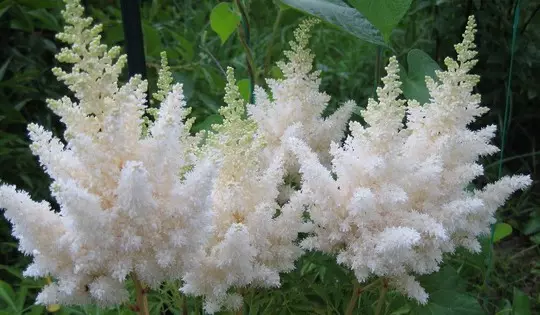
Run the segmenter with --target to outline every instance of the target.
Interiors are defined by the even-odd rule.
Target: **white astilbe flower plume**
[[[255,87],[255,104],[248,105],[249,116],[258,124],[258,134],[264,138],[266,145],[264,152],[268,161],[274,156],[274,152],[282,146],[283,137],[292,133],[291,129],[295,129],[296,136],[306,142],[319,156],[325,163],[330,161],[329,149],[331,141],[338,141],[342,139],[347,122],[356,104],[352,101],[345,102],[337,111],[327,118],[323,118],[322,115],[330,100],[330,96],[323,92],[319,91],[320,81],[320,71],[312,71],[314,56],[307,47],[310,36],[310,29],[319,21],[314,19],[305,19],[294,32],[295,40],[290,42],[291,50],[284,53],[289,62],[280,61],[277,65],[284,75],[283,79],[266,79],[270,90],[268,94],[262,87]],[[294,169],[294,160],[292,156],[285,155],[285,165],[288,170]]]
[[[293,201],[281,208],[276,201],[279,186],[283,181],[284,171],[284,152],[274,151],[275,155],[267,166],[261,153],[265,143],[256,133],[257,124],[250,118],[242,118],[245,114],[244,105],[236,85],[232,68],[228,68],[225,102],[229,105],[220,109],[220,113],[224,116],[224,124],[213,126],[216,133],[209,136],[205,152],[215,158],[220,165],[212,194],[212,236],[204,249],[193,256],[194,266],[185,276],[182,291],[187,294],[201,295],[205,296],[205,311],[212,314],[223,307],[237,310],[242,304],[242,297],[235,291],[249,285],[259,287],[276,287],[280,285],[279,273],[294,270],[294,262],[302,252],[294,242],[302,226],[302,212],[298,206],[292,206]]]
[[[328,170],[302,139],[289,139],[289,146],[296,154],[301,164],[302,194],[308,202],[310,217],[314,224],[313,234],[302,242],[302,247],[337,254],[337,261],[351,268],[360,282],[373,275],[387,278],[392,286],[421,303],[427,303],[428,295],[414,278],[414,274],[425,274],[437,271],[444,254],[462,246],[472,251],[479,251],[478,235],[489,233],[489,225],[494,222],[494,213],[512,193],[529,185],[531,181],[528,176],[505,177],[481,190],[470,191],[466,189],[472,180],[483,173],[483,167],[477,163],[479,157],[495,153],[498,149],[489,143],[495,132],[495,126],[488,126],[477,131],[470,130],[467,126],[488,110],[480,105],[480,96],[472,92],[479,78],[468,73],[476,62],[474,41],[475,23],[471,16],[461,43],[456,46],[457,62],[449,58],[445,60],[448,70],[437,72],[437,80],[426,79],[431,98],[427,104],[421,105],[415,101],[408,101],[408,106],[398,98],[401,94],[399,78],[399,66],[394,56],[390,59],[383,87],[377,90],[378,101],[370,100],[363,116],[369,126],[365,127],[355,122],[350,123],[351,134],[343,145],[332,144],[332,171]],[[401,122],[408,110],[406,127]]]
[[[83,9],[77,0],[65,0],[66,8],[63,15],[68,25],[57,37],[71,46],[57,55],[58,60],[74,64],[69,73],[58,68],[53,71],[73,91],[78,102],[65,97],[57,101],[49,101],[50,106],[66,126],[65,138],[66,145],[40,126],[32,124],[28,127],[32,142],[31,149],[53,181],[51,191],[61,208],[60,213],[54,213],[46,202],[33,202],[28,195],[8,185],[0,186],[0,208],[6,208],[5,215],[13,225],[13,234],[19,239],[21,251],[35,258],[24,274],[29,276],[52,276],[56,281],[44,288],[37,298],[39,304],[74,304],[95,302],[101,305],[117,304],[127,300],[128,294],[123,283],[129,273],[133,273],[143,282],[152,287],[156,287],[165,280],[182,278],[188,254],[194,252],[204,242],[211,219],[208,202],[213,180],[213,164],[196,159],[192,152],[199,139],[189,135],[190,122],[184,124],[183,120],[189,112],[184,101],[181,85],[168,86],[165,80],[160,80],[162,105],[156,112],[156,121],[150,124],[143,122],[146,105],[146,82],[135,76],[125,85],[118,85],[118,77],[127,59],[117,47],[110,49],[100,43],[101,26],[90,27],[92,19],[83,17]]]

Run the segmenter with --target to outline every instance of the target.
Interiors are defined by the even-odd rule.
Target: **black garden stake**
[[[146,67],[144,46],[140,10],[140,0],[121,0],[121,7],[122,19],[128,63],[128,72],[130,77],[136,74],[140,74],[144,80],[146,77]]]

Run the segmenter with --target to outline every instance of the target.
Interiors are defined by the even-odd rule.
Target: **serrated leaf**
[[[403,17],[411,5],[412,0],[350,0],[349,3],[365,16],[368,20],[380,30],[387,42],[392,31]]]
[[[211,28],[219,35],[222,44],[232,35],[238,26],[241,20],[240,16],[234,11],[230,3],[225,2],[221,2],[213,8],[210,17],[210,22]]]
[[[407,56],[408,69],[405,74],[402,67],[401,75],[402,89],[406,98],[416,100],[422,104],[429,102],[429,93],[425,81],[426,76],[435,78],[435,70],[441,70],[438,64],[426,53],[418,49],[412,49]]]
[[[496,223],[493,237],[493,241],[494,243],[499,241],[504,238],[512,234],[512,226],[506,223]]]
[[[531,313],[530,301],[528,296],[522,291],[517,288],[514,287],[513,294],[513,301],[512,306],[514,315],[530,315]]]
[[[345,2],[338,0],[281,0],[286,4],[293,8],[317,17],[353,35],[358,38],[377,45],[387,46],[379,30],[363,15],[355,9],[349,6]]]

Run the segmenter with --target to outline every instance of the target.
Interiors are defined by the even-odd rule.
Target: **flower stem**
[[[138,278],[135,272],[134,274],[134,271],[131,275],[133,281],[135,286],[137,311],[139,315],[149,315],[149,313],[147,295],[146,289],[143,284]]]
[[[350,300],[347,307],[345,315],[352,315],[355,307],[356,307],[357,302],[362,291],[361,287],[356,279],[354,279],[353,284],[353,292]]]
[[[279,27],[283,13],[282,14],[283,10],[280,8],[278,8],[279,11],[273,26],[273,29],[270,40],[267,50],[264,63],[264,75],[267,76],[270,70],[272,51],[274,41],[279,30]]]
[[[380,315],[382,311],[383,307],[385,303],[386,294],[388,290],[388,281],[385,279],[383,279],[381,286],[379,299],[378,299],[376,308],[375,315]]]

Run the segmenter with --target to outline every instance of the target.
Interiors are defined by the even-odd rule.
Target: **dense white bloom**
[[[96,302],[102,305],[116,304],[125,301],[128,295],[123,283],[129,273],[134,273],[145,283],[153,287],[168,279],[179,279],[184,271],[187,256],[198,248],[204,242],[211,220],[208,203],[214,168],[210,163],[196,159],[192,152],[199,139],[188,134],[190,123],[184,124],[183,120],[189,112],[185,107],[181,85],[175,85],[171,88],[161,80],[161,107],[157,110],[155,122],[149,124],[143,121],[146,98],[146,82],[137,77],[132,78],[127,84],[119,86],[117,80],[126,59],[117,48],[109,49],[100,43],[101,26],[89,27],[93,20],[82,17],[83,9],[76,0],[65,0],[67,6],[63,14],[68,24],[58,38],[71,45],[58,54],[58,60],[74,64],[70,72],[55,68],[55,74],[74,92],[78,102],[65,97],[57,101],[49,101],[50,106],[66,126],[65,145],[42,127],[33,124],[29,126],[32,150],[53,180],[51,191],[62,209],[59,214],[52,211],[46,202],[33,202],[27,194],[7,185],[0,186],[0,208],[6,208],[5,215],[13,224],[13,233],[20,241],[20,248],[25,254],[34,255],[34,260],[25,273],[30,276],[52,276],[56,282],[44,288],[37,299],[39,303],[79,303]]]
[[[496,131],[493,125],[474,132],[466,127],[488,109],[480,106],[480,96],[472,92],[479,78],[468,73],[476,62],[474,46],[475,21],[470,17],[462,44],[456,45],[457,61],[448,58],[444,61],[449,70],[437,72],[437,80],[426,79],[431,97],[427,104],[420,105],[417,101],[400,101],[399,66],[395,58],[391,58],[383,86],[377,90],[378,101],[370,100],[363,116],[369,126],[365,127],[356,122],[350,122],[351,133],[343,145],[333,144],[330,152],[333,158],[331,171],[324,167],[306,142],[300,139],[289,139],[289,146],[296,154],[301,164],[302,192],[308,203],[310,216],[314,227],[312,236],[303,241],[303,247],[337,254],[337,261],[352,268],[360,282],[372,275],[387,277],[395,288],[422,303],[427,303],[428,296],[412,275],[430,273],[437,270],[444,253],[454,251],[456,247],[463,246],[473,251],[479,251],[478,235],[489,233],[489,225],[494,222],[493,214],[514,191],[527,187],[532,182],[528,176],[505,177],[481,190],[470,191],[466,189],[472,180],[483,173],[483,167],[477,163],[479,157],[495,153],[498,149],[489,143]],[[406,127],[402,122],[408,110]]]
[[[186,274],[182,291],[188,294],[205,295],[205,312],[214,313],[224,306],[231,309],[238,309],[242,304],[242,298],[234,291],[249,285],[257,287],[276,287],[280,285],[280,272],[286,272],[294,269],[294,261],[301,255],[301,250],[294,242],[302,226],[302,212],[298,206],[292,206],[294,201],[282,207],[277,204],[278,188],[283,181],[284,173],[284,151],[275,150],[269,165],[265,165],[265,157],[261,152],[265,145],[260,135],[256,134],[257,126],[254,120],[242,118],[245,114],[244,105],[234,78],[233,71],[229,67],[225,100],[228,105],[219,111],[224,117],[223,125],[214,126],[216,133],[209,136],[207,145],[203,150],[215,158],[220,165],[216,181],[211,194],[213,215],[212,236],[203,249],[193,256],[193,267]]]
[[[337,111],[327,118],[321,117],[328,104],[331,96],[319,91],[320,81],[320,71],[312,71],[314,56],[307,47],[310,36],[309,31],[318,20],[306,18],[294,32],[295,40],[290,42],[291,50],[283,52],[289,61],[278,62],[278,66],[284,75],[284,79],[266,79],[270,90],[268,94],[262,87],[255,87],[255,104],[248,105],[249,116],[257,123],[258,127],[257,133],[264,138],[266,145],[264,152],[268,161],[274,156],[274,152],[282,146],[283,137],[293,132],[291,129],[295,129],[295,135],[306,142],[319,156],[325,163],[330,161],[329,149],[331,141],[340,141],[343,137],[347,122],[356,104],[352,101],[345,102]],[[286,168],[292,171],[295,160],[288,153],[285,157]]]

